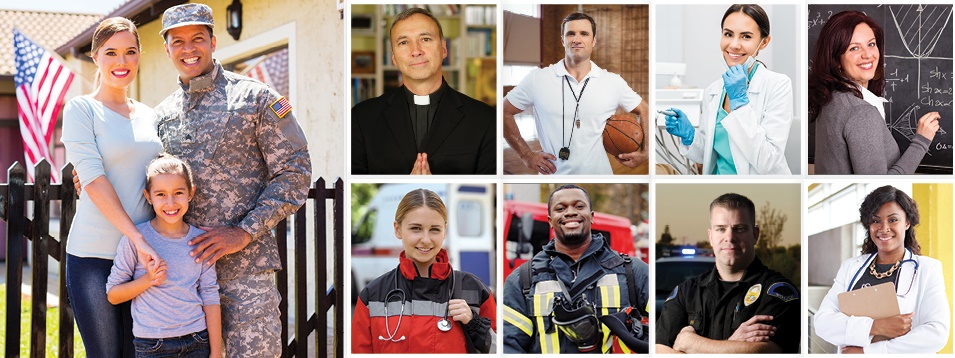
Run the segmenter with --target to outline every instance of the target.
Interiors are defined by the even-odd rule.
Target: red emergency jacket
[[[446,250],[442,249],[436,257],[437,261],[430,267],[429,277],[418,276],[414,262],[401,253],[398,267],[379,277],[362,289],[356,306],[352,323],[352,353],[489,353],[493,353],[496,328],[496,302],[488,287],[474,275],[466,272],[452,270]],[[473,317],[467,325],[452,320],[452,329],[446,333],[438,329],[438,323],[447,313],[447,303],[452,298],[466,300],[473,311]]]

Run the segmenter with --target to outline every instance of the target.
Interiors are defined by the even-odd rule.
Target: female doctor
[[[496,329],[496,304],[489,288],[473,274],[453,270],[448,261],[448,253],[443,247],[447,226],[447,213],[445,205],[435,192],[424,189],[416,189],[406,194],[397,206],[394,225],[396,237],[401,240],[404,251],[400,254],[398,267],[382,275],[363,288],[357,301],[352,323],[352,353],[494,353],[494,333]]]
[[[721,58],[727,70],[722,77],[706,88],[703,97],[704,104],[699,123],[699,129],[695,129],[686,115],[678,109],[672,108],[665,111],[667,132],[682,139],[681,152],[691,161],[702,164],[702,174],[791,174],[784,152],[789,135],[793,114],[793,100],[791,80],[787,76],[768,70],[764,64],[753,59],[771,42],[769,17],[760,6],[735,4],[728,8],[722,19]]]
[[[945,346],[949,338],[950,309],[945,290],[941,261],[920,255],[920,247],[916,239],[914,227],[920,222],[917,204],[905,193],[891,186],[882,186],[866,196],[860,208],[860,220],[866,229],[866,239],[862,248],[862,255],[849,259],[842,264],[831,287],[814,318],[814,326],[817,335],[828,342],[839,346],[843,353],[935,353]],[[887,282],[895,283],[899,308],[902,314],[880,319],[841,314],[837,294]],[[872,343],[873,336],[882,336],[888,339]]]

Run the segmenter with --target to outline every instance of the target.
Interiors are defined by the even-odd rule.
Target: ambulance
[[[428,189],[435,192],[444,202],[448,210],[448,228],[443,247],[448,250],[450,263],[454,269],[473,273],[491,288],[495,287],[495,245],[494,241],[495,203],[495,193],[493,184],[383,184],[372,199],[363,215],[356,221],[352,231],[351,255],[353,298],[357,298],[358,292],[374,279],[397,266],[399,254],[403,251],[402,242],[395,237],[393,224],[398,203],[410,191],[420,188]]]

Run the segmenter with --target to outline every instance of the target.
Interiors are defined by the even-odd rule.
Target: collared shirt
[[[856,84],[863,96],[863,100],[876,108],[883,119],[885,119],[884,103],[889,102],[884,98],[876,95],[870,91],[865,87]]]
[[[756,315],[769,315],[775,318],[769,322],[760,322],[775,326],[777,330],[770,340],[780,346],[784,353],[798,353],[801,336],[800,329],[800,307],[799,292],[791,282],[779,273],[764,266],[757,257],[751,264],[740,281],[728,284],[728,289],[722,290],[720,286],[723,283],[716,268],[697,277],[688,280],[677,286],[670,294],[663,306],[656,328],[656,343],[672,347],[680,331],[686,326],[692,326],[698,335],[715,340],[727,340],[741,324]]]
[[[537,132],[543,151],[557,156],[562,147],[569,147],[570,154],[568,160],[556,159],[556,174],[613,174],[607,154],[603,146],[602,135],[607,119],[621,109],[630,112],[640,104],[642,99],[620,76],[600,68],[591,61],[591,71],[579,82],[566,71],[565,64],[561,61],[546,68],[534,70],[523,79],[505,98],[521,112],[533,107]],[[580,128],[576,126],[574,114],[577,103],[575,96],[580,98],[579,107]],[[583,89],[584,85],[589,79],[587,86]]]

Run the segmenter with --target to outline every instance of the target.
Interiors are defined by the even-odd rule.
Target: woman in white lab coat
[[[784,152],[789,135],[793,116],[793,100],[791,80],[785,75],[770,71],[764,63],[754,60],[760,51],[770,43],[769,18],[759,5],[737,5],[730,6],[722,18],[721,58],[727,69],[721,78],[706,88],[703,97],[703,107],[698,129],[693,127],[686,115],[680,110],[671,108],[665,111],[667,132],[681,138],[683,146],[680,151],[691,161],[702,164],[702,174],[791,174]]]
[[[946,293],[941,261],[920,255],[920,247],[915,236],[915,227],[919,222],[918,206],[908,195],[891,186],[882,186],[866,196],[860,209],[860,220],[866,229],[866,240],[862,248],[862,255],[849,259],[842,264],[830,289],[814,317],[813,326],[817,335],[828,342],[840,347],[842,353],[935,353],[945,346],[949,338],[950,309]],[[887,282],[895,283],[900,315],[879,319],[846,315],[841,312],[837,294]],[[882,336],[889,339],[873,342],[873,336]],[[893,304],[888,302],[878,304]]]

